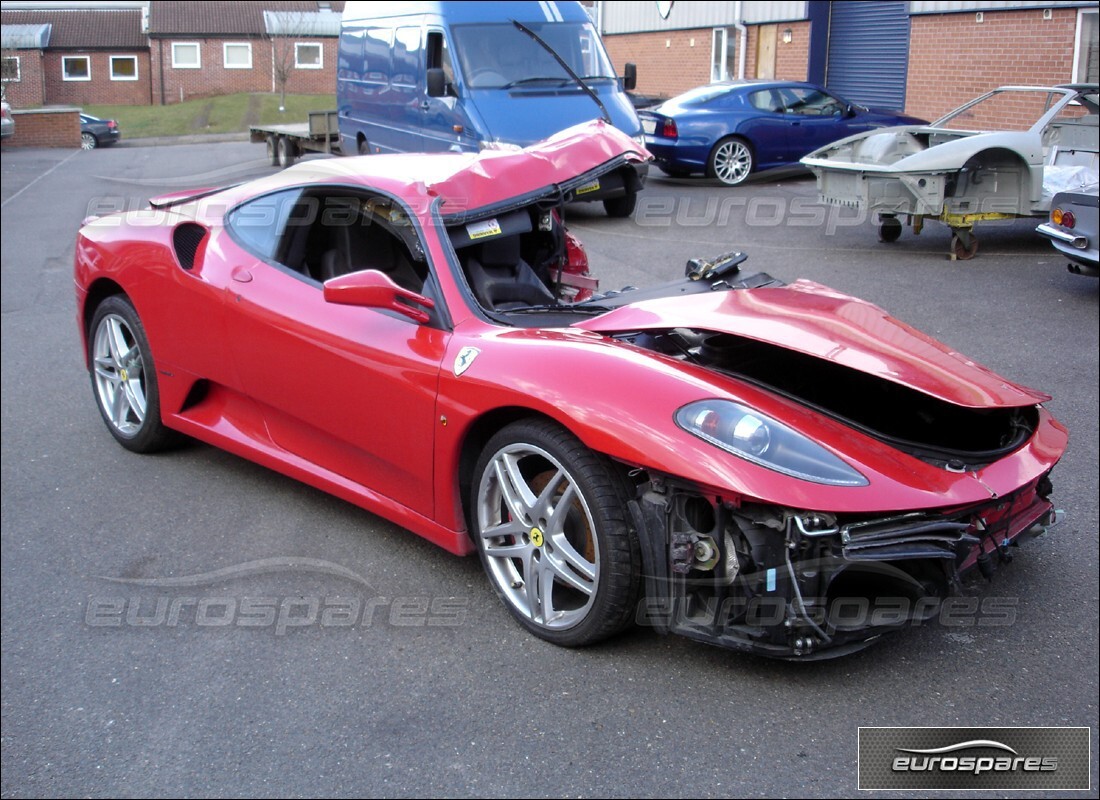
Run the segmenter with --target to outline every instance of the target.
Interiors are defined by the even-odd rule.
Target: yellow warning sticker
[[[490,219],[481,221],[474,223],[466,224],[466,230],[471,240],[474,240],[501,234],[502,230],[498,222],[494,217]]]
[[[576,195],[580,195],[596,191],[601,187],[598,179],[594,179],[594,180],[578,187],[575,192]]]

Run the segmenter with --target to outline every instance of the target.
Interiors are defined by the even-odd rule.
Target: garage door
[[[904,109],[909,46],[909,19],[906,2],[853,2],[831,3],[828,54],[826,77],[827,86],[851,101],[878,108],[900,110]]]

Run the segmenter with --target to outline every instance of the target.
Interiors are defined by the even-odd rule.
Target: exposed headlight
[[[675,421],[684,430],[728,452],[756,464],[799,479],[821,484],[840,486],[864,486],[870,484],[866,477],[826,449],[780,422],[733,401],[710,399],[687,404],[676,412]]]

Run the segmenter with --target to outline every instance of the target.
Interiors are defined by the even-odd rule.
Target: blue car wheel
[[[719,180],[724,184],[732,186],[743,183],[752,171],[754,160],[752,150],[747,142],[736,137],[729,137],[718,142],[712,151],[708,160],[708,176]]]

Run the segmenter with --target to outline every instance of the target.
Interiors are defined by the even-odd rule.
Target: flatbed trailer
[[[257,143],[266,142],[268,156],[273,166],[289,167],[302,155],[307,152],[317,152],[330,154],[340,152],[339,144],[338,111],[309,112],[307,123],[250,126],[250,141]]]

